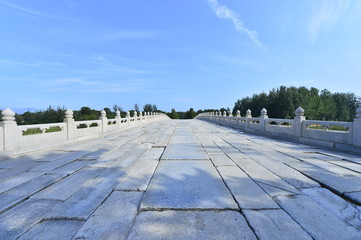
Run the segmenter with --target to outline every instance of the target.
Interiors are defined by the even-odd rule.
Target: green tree
[[[180,117],[178,113],[177,113],[175,109],[173,109],[172,108],[171,113],[166,114],[172,119],[180,119]]]
[[[196,113],[193,108],[190,108],[186,113],[186,119],[193,119],[196,115]]]

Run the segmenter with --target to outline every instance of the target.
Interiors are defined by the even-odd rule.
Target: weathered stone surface
[[[56,208],[53,212],[49,213],[46,217],[46,219],[66,219],[83,220],[87,220],[90,215],[104,200],[111,192],[114,188],[121,180],[125,174],[125,171],[116,170],[118,171],[107,170],[79,190],[63,203]]]
[[[280,177],[289,184],[298,189],[300,188],[319,187],[319,184],[294,169],[293,169],[288,166],[284,165],[281,159],[274,159],[266,155],[259,151],[250,151],[245,153],[253,160],[272,172],[276,175]]]
[[[59,167],[69,163],[78,159],[89,153],[86,151],[77,151],[79,152],[74,152],[70,154],[64,156],[52,161],[41,165],[37,167],[32,169],[31,171],[35,171],[44,172],[53,170]]]
[[[282,240],[282,239],[287,240],[291,239],[294,240],[298,239],[301,240],[312,239],[310,235],[306,232],[286,213],[283,210],[279,209],[277,210],[246,210],[242,211],[250,225],[255,232],[259,239],[264,239],[275,240],[273,239]]]
[[[312,159],[302,158],[300,159],[306,162],[319,167],[328,171],[336,174],[344,178],[353,178],[353,180],[357,181],[361,181],[361,174],[354,171],[352,171],[343,167],[336,165],[326,161],[316,159]]]
[[[144,159],[153,160],[159,160],[163,153],[165,148],[161,147],[154,147],[152,148],[144,154],[142,158]]]
[[[342,194],[346,192],[361,191],[361,185],[356,182],[355,182],[351,179],[341,178],[338,175],[318,167],[313,165],[302,162],[297,162],[299,163],[294,162],[296,163],[288,163],[288,166],[289,165],[297,170],[321,183],[331,189],[339,193],[340,194]]]
[[[34,194],[39,191],[50,185],[66,176],[62,174],[46,174],[48,175],[43,175],[25,183],[0,194],[0,213],[1,213],[21,202]]]
[[[97,159],[106,154],[110,152],[114,149],[109,146],[103,145],[105,146],[98,146],[98,149],[81,157],[81,159],[88,160],[93,160]]]
[[[339,166],[341,166],[350,170],[355,171],[359,173],[361,173],[361,164],[359,164],[343,160],[339,160],[341,161],[329,161],[329,162]]]
[[[209,161],[161,161],[151,181],[141,204],[141,210],[160,209],[238,209],[237,205],[234,201],[232,196],[220,178],[220,176]]]
[[[344,196],[354,201],[360,205],[361,203],[361,191],[359,191],[355,192],[345,193]]]
[[[209,158],[204,150],[200,144],[189,144],[186,143],[182,144],[168,144],[165,150],[161,159],[164,160],[208,160]]]
[[[356,229],[361,230],[361,211],[356,208],[342,198],[333,193],[326,189],[322,188],[311,188],[307,189],[303,189],[301,192],[321,205],[325,208],[330,211],[349,224],[355,227]]]
[[[290,194],[294,193],[298,193],[298,190],[284,181],[279,177],[274,174],[262,166],[252,160],[248,158],[240,158],[235,160],[235,161],[239,167],[245,171],[253,180],[259,183],[264,183],[262,184],[266,185],[270,187],[262,188],[271,196],[276,196],[279,191],[275,190],[277,189],[281,190],[281,192],[285,191],[289,193]]]
[[[236,166],[220,166],[217,168],[229,189],[236,200],[241,209],[275,209],[280,208],[266,193],[239,168]]]
[[[180,135],[173,135],[170,139],[169,143],[171,144],[188,143],[192,143],[196,144],[200,142],[199,141],[195,136],[196,135],[182,135],[184,136]]]
[[[145,191],[148,185],[159,162],[158,161],[150,160],[144,158],[133,167],[128,174],[118,185],[115,189],[116,190],[137,191]]]
[[[87,184],[91,180],[100,174],[104,171],[104,169],[94,168],[86,168],[81,170],[52,185],[32,196],[32,198],[46,199],[59,200],[64,201],[69,198],[69,197]]]
[[[38,240],[59,239],[64,240],[71,239],[74,234],[79,230],[84,223],[83,221],[67,220],[48,220],[39,223],[27,232],[21,236],[18,240]]]
[[[25,172],[23,173],[18,175],[14,177],[6,179],[6,180],[0,182],[0,193],[4,192],[10,189],[20,185],[31,180],[44,174],[44,172]]]
[[[34,161],[35,162],[28,162],[15,167],[16,168],[6,169],[1,169],[0,177],[0,181],[12,177],[14,177],[20,174],[28,171],[33,168],[38,166],[43,163]]]
[[[235,164],[230,158],[223,154],[222,155],[218,154],[216,155],[211,155],[210,157],[212,161],[215,166],[234,166]]]
[[[307,231],[314,239],[360,239],[361,233],[353,227],[349,225],[334,214],[316,202],[306,196],[302,195],[296,195],[292,196],[279,196],[275,197],[276,200],[280,205],[297,223],[301,225],[303,229]]]
[[[61,202],[58,201],[30,199],[16,206],[7,212],[0,215],[0,239],[17,239],[21,235],[27,231],[36,224],[41,221],[44,216]]]
[[[74,237],[74,239],[92,239],[96,240],[101,239],[115,239],[119,240],[126,239],[129,231],[132,225],[132,222],[137,214],[138,207],[142,197],[144,193],[132,192],[119,192],[115,191],[107,199],[92,215],[86,222],[80,230]],[[143,238],[147,238],[145,234]]]
[[[180,240],[187,239],[192,240],[205,239],[224,240],[241,239],[248,240],[257,239],[252,231],[248,226],[243,216],[239,212],[233,211],[163,211],[161,212],[142,212],[137,216],[136,221],[128,237],[129,240],[141,240],[145,239],[152,240],[165,239]]]
[[[89,162],[87,161],[75,161],[70,163],[69,163],[65,165],[55,169],[50,172],[53,173],[60,173],[69,174],[69,175],[83,168],[89,164]]]

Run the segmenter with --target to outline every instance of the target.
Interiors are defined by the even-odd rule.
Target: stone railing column
[[[131,112],[127,111],[126,116],[127,121],[127,125],[130,126],[130,113]]]
[[[357,146],[361,146],[361,107],[358,107],[356,111],[356,117],[353,122],[353,145]]]
[[[65,116],[64,121],[66,125],[67,137],[67,139],[72,139],[76,137],[76,133],[77,127],[75,123],[75,121],[73,117],[73,111],[69,109],[65,111]]]
[[[21,133],[17,131],[17,124],[15,120],[15,112],[8,108],[7,108],[1,113],[2,117],[2,121],[1,124],[3,128],[3,148],[5,151],[12,150],[16,149],[17,145],[18,139],[19,138]]]
[[[267,119],[268,119],[267,111],[264,107],[261,111],[260,122],[261,129],[260,130],[264,132],[265,132],[266,124]]]
[[[240,110],[237,110],[236,113],[236,117],[241,117],[240,112]]]
[[[105,110],[102,110],[100,114],[99,120],[101,120],[102,132],[103,133],[105,133],[107,129],[107,124],[108,124]]]
[[[302,135],[302,122],[307,119],[306,118],[304,115],[304,109],[302,107],[298,107],[295,111],[295,115],[293,125],[294,132],[294,136],[299,137],[303,136]]]
[[[119,114],[121,114],[119,110],[116,110],[116,114],[115,118],[117,123],[117,128],[120,128],[121,120],[121,115]]]
[[[249,109],[247,109],[246,112],[246,119],[247,117],[246,122],[246,128],[249,128],[250,121],[249,118],[252,118],[251,110]]]

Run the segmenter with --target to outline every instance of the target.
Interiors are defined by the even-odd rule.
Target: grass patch
[[[306,128],[310,129],[323,130],[340,131],[348,131],[348,128],[346,128],[342,126],[336,126],[324,127],[318,124],[312,124]]]

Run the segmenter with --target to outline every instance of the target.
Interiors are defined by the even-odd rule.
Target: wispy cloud
[[[124,30],[109,34],[99,37],[99,40],[102,41],[107,41],[126,40],[140,40],[147,39],[156,38],[161,36],[161,33],[156,31],[129,31]]]
[[[43,83],[42,86],[45,91],[56,91],[60,92],[64,91],[75,92],[107,92],[111,93],[118,92],[132,92],[139,91],[140,88],[136,82],[121,83],[111,82],[113,83],[96,81],[86,80],[79,78],[66,78],[62,79],[49,80]]]
[[[22,66],[33,67],[50,66],[63,66],[63,64],[55,62],[38,62],[32,63],[17,61],[5,59],[0,59],[0,64],[11,66]]]
[[[344,0],[342,1],[336,1],[338,2],[330,1],[324,1],[319,9],[311,18],[308,25],[307,30],[308,31],[310,40],[312,43],[316,41],[319,35],[322,30],[326,29],[326,30],[331,28],[341,20],[343,16],[347,15],[348,10],[349,6],[349,0]]]
[[[71,19],[66,17],[62,17],[45,13],[41,12],[28,8],[23,7],[19,5],[14,4],[9,2],[0,0],[0,4],[7,7],[14,9],[24,14],[29,15],[35,17],[46,18],[50,19],[65,20],[73,20]]]
[[[210,5],[212,9],[218,18],[225,19],[232,21],[233,24],[237,31],[241,32],[245,34],[249,37],[251,41],[263,50],[266,50],[265,46],[259,41],[257,32],[246,27],[243,22],[237,15],[233,10],[224,5],[220,5],[217,0],[207,0]]]

